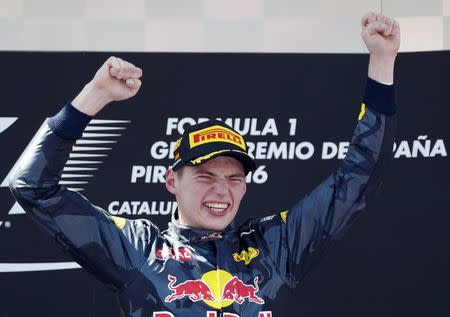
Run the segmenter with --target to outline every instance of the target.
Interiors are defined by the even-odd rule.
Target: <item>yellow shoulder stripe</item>
[[[362,120],[362,118],[363,118],[366,111],[365,107],[366,109],[366,107],[364,103],[361,104],[361,109],[358,119],[358,121]]]
[[[280,213],[282,219],[284,223],[287,223],[288,212],[287,210]]]

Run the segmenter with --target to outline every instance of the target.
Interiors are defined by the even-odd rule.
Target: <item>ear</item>
[[[167,170],[165,180],[165,185],[167,190],[171,193],[175,195],[176,194],[175,179],[175,173],[171,168]]]

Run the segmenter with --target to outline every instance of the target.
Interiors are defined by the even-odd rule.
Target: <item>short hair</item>
[[[174,170],[175,175],[176,175],[180,178],[183,176],[184,172],[184,167],[186,166],[181,166],[180,168],[175,171]]]

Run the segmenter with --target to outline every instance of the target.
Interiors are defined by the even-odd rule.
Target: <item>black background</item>
[[[111,104],[99,114],[97,118],[131,120],[124,134],[83,192],[92,202],[106,209],[112,200],[173,200],[162,184],[129,183],[132,165],[170,165],[170,160],[156,160],[150,157],[150,145],[158,140],[173,141],[177,136],[165,136],[167,117],[188,117],[257,118],[262,122],[271,117],[275,117],[280,133],[278,137],[246,137],[251,141],[309,141],[315,145],[316,153],[310,160],[260,160],[270,176],[266,184],[250,184],[246,197],[241,205],[238,221],[253,216],[268,215],[288,208],[307,193],[339,165],[338,159],[320,160],[321,142],[349,141],[356,122],[367,73],[368,56],[356,54],[211,54],[189,53],[114,53],[144,68],[143,87],[137,96],[127,101]],[[448,248],[450,241],[450,163],[448,157],[424,157],[395,159],[386,173],[382,191],[343,239],[333,245],[317,268],[306,277],[295,291],[283,289],[278,293],[278,305],[272,310],[274,316],[445,316],[450,312],[450,253]],[[63,104],[72,100],[108,56],[103,53],[38,53],[2,52],[0,117],[20,117],[10,128],[0,134],[0,179],[4,178],[45,118],[57,112]],[[0,316],[119,316],[119,310],[113,293],[81,269],[59,271],[16,273],[0,273]],[[450,79],[450,52],[445,52],[399,54],[395,77],[399,108],[398,141],[405,140],[410,144],[420,135],[427,135],[429,140],[443,139],[447,148],[450,135],[448,95]],[[0,263],[70,261],[54,242],[36,227],[26,215],[7,215],[14,201],[7,188],[0,188],[0,221],[11,221],[11,228],[0,227]],[[289,136],[287,121],[292,117],[298,118],[297,136]],[[166,226],[169,216],[157,216],[149,218],[162,228]]]

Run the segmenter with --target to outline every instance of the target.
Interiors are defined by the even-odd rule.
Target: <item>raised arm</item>
[[[395,123],[395,101],[393,81],[394,62],[399,46],[400,34],[398,23],[384,16],[371,13],[362,18],[362,37],[370,52],[370,58],[367,84],[360,115],[347,155],[336,172],[331,175],[314,190],[289,210],[259,224],[263,239],[280,274],[290,286],[294,286],[316,262],[326,245],[345,231],[359,213],[365,209],[369,195],[381,184],[380,178],[387,161],[391,158]]]
[[[393,84],[394,76],[394,67],[395,61],[400,45],[400,27],[398,22],[386,16],[371,12],[362,17],[361,22],[361,35],[370,53],[370,57],[368,75],[372,79],[381,83],[389,84]]]
[[[92,117],[110,101],[126,99],[136,94],[141,84],[139,78],[142,74],[141,70],[117,58],[109,58],[98,71],[92,81],[87,84],[71,105],[67,105],[55,116],[47,120],[42,126],[35,138],[25,150],[14,167],[10,181],[10,188],[15,198],[28,214],[56,240],[79,264],[115,289],[119,289],[136,275],[143,260],[148,243],[157,235],[157,229],[148,221],[129,221],[122,218],[113,217],[99,207],[93,205],[83,196],[60,185],[59,181],[65,164],[73,146]]]
[[[72,102],[73,106],[80,111],[90,116],[94,116],[96,114],[111,101],[121,101],[132,97],[136,95],[140,88],[142,83],[140,79],[143,74],[141,69],[128,62],[116,57],[110,57],[101,67],[96,73],[93,79],[89,82]]]

